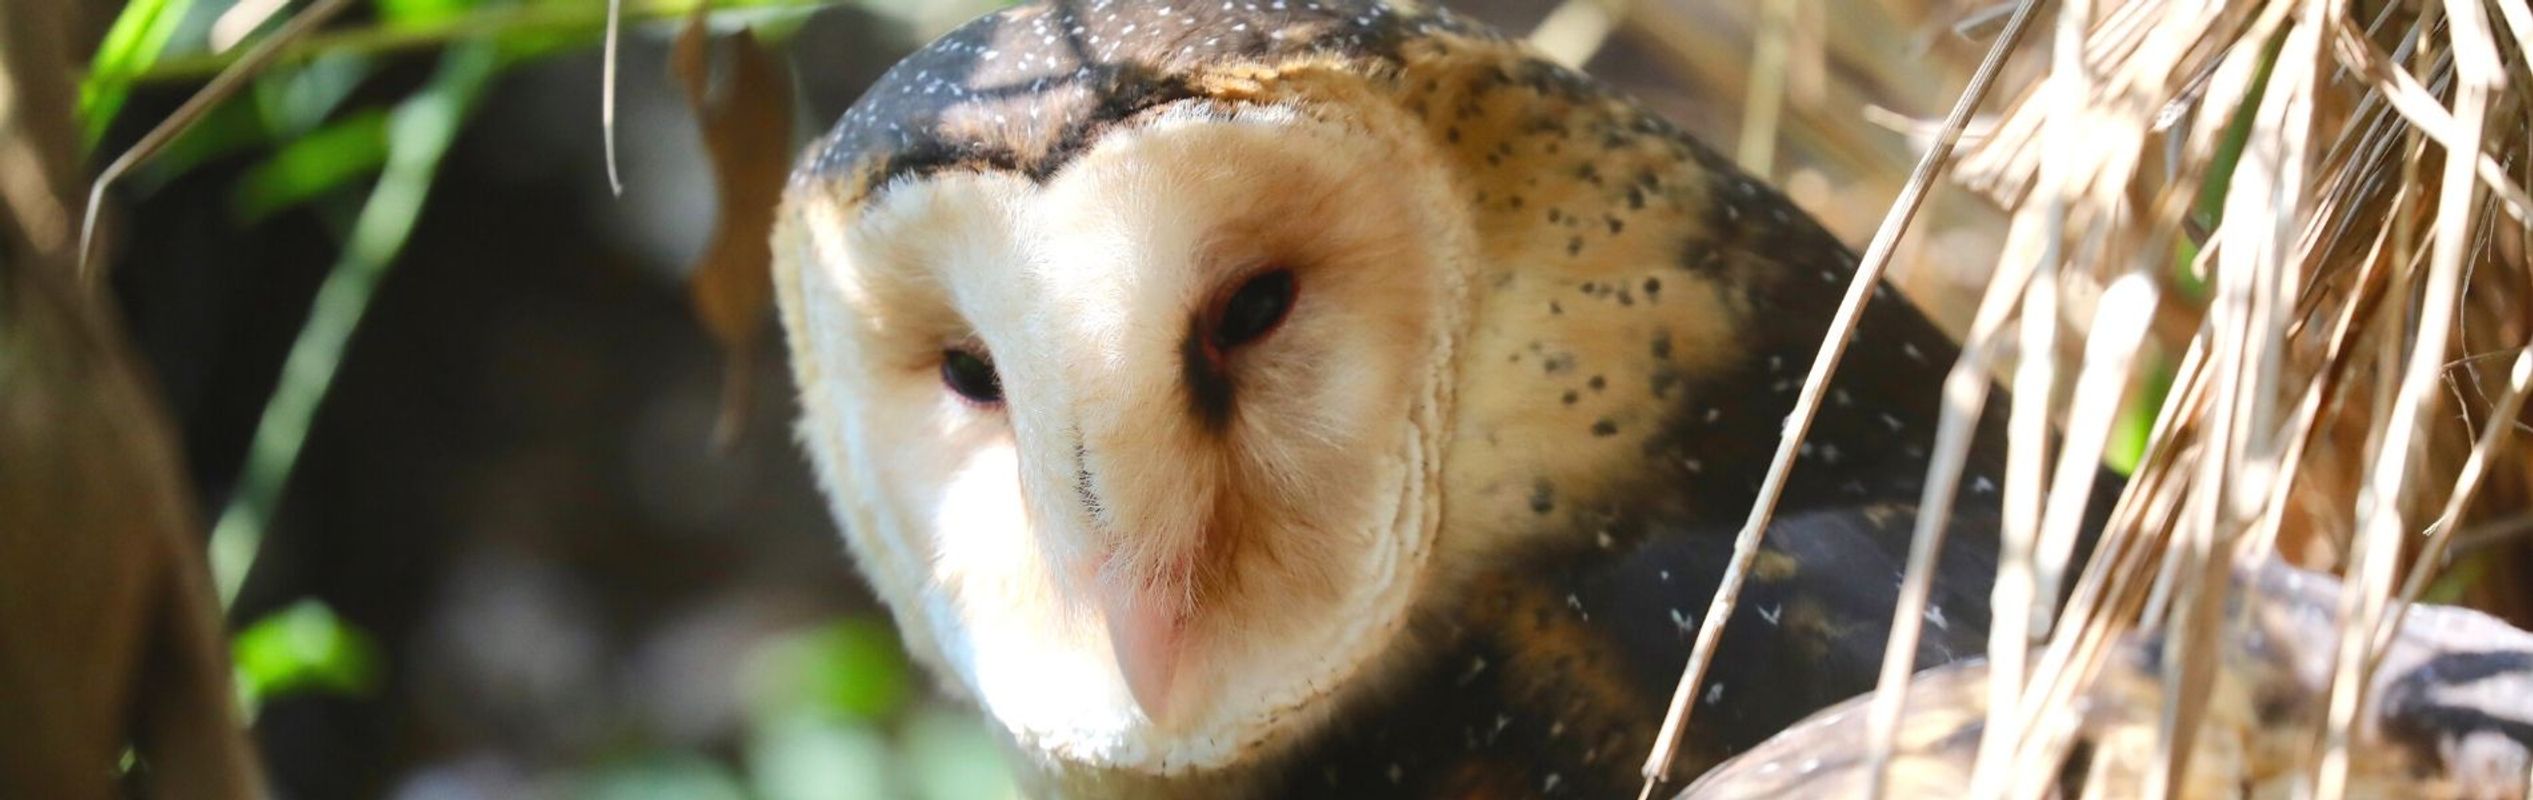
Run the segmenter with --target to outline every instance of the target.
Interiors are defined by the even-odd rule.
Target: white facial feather
[[[1191,103],[1114,132],[1042,185],[1011,174],[948,171],[891,187],[862,207],[795,187],[778,234],[778,287],[804,406],[802,434],[855,555],[923,660],[957,678],[1017,745],[1054,769],[1168,775],[1223,766],[1289,740],[1325,716],[1339,687],[1356,686],[1402,627],[1434,553],[1451,356],[1462,331],[1472,235],[1425,141],[1270,106],[1222,114]],[[1190,620],[1168,725],[1147,720],[1123,682],[1095,594],[1190,561],[1205,577],[1187,584]],[[1299,287],[1288,319],[1270,335],[1225,357],[1236,410],[1211,430],[1190,400],[1183,350],[1193,318],[1250,275],[1289,268]],[[942,352],[966,346],[991,354],[1006,400],[992,407],[963,400],[942,385]]]

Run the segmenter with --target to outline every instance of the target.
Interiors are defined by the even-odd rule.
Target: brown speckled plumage
[[[1623,96],[1442,10],[1402,11],[1362,0],[1035,4],[965,26],[895,67],[806,157],[796,182],[854,207],[900,183],[954,171],[1012,172],[1043,183],[1110,130],[1176,107],[1282,105],[1329,116],[1350,103],[1379,103],[1402,112],[1445,160],[1477,237],[1447,473],[1446,525],[1487,527],[1506,543],[1422,600],[1388,689],[1353,696],[1309,740],[1240,771],[1238,789],[1267,796],[1604,797],[1634,791],[1636,773],[1814,347],[1856,263],[1853,254],[1787,200]],[[1690,758],[1700,769],[1739,752],[1800,717],[1869,688],[1880,654],[1953,345],[1912,306],[1885,290],[1869,312],[1781,505],[1777,524],[1700,702]],[[2000,431],[1987,426],[1975,450],[1919,660],[1930,665],[1973,653],[1984,644]]]

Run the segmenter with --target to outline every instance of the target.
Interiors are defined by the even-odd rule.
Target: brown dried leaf
[[[713,87],[710,42],[704,7],[700,6],[674,44],[670,62],[695,111],[721,203],[713,240],[691,272],[690,297],[700,321],[723,349],[726,361],[720,413],[715,428],[715,443],[727,446],[744,425],[754,354],[772,298],[769,237],[788,170],[791,141],[791,96],[780,62],[745,30],[728,37],[726,73],[716,94]]]

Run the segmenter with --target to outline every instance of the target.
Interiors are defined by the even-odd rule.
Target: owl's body
[[[1629,790],[1817,340],[1855,264],[1850,253],[1788,202],[1628,100],[1451,15],[1350,2],[1030,4],[971,23],[893,69],[803,162],[777,235],[778,283],[804,406],[803,435],[859,562],[896,614],[910,647],[996,721],[1042,793],[1068,795],[1607,796]],[[1697,712],[1688,759],[1699,769],[1872,684],[1953,345],[1905,301],[1886,295],[1870,309],[1785,499]],[[1999,431],[1980,433],[1920,659],[1932,665],[1984,643]]]

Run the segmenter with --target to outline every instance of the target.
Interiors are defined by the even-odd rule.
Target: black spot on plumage
[[[1543,478],[1536,481],[1533,486],[1529,501],[1530,508],[1537,514],[1546,515],[1554,509],[1554,488],[1550,482]]]
[[[1595,421],[1590,428],[1591,434],[1596,437],[1608,437],[1617,434],[1617,427],[1615,422],[1606,418]]]
[[[1623,221],[1615,216],[1605,216],[1605,221],[1610,234],[1616,235],[1622,232],[1624,227]]]
[[[1569,256],[1578,255],[1583,246],[1583,239],[1578,236],[1570,238],[1566,250]]]
[[[1602,391],[1606,386],[1606,381],[1603,375],[1593,375],[1587,380],[1587,387],[1596,392]]]
[[[1570,406],[1576,404],[1579,400],[1579,393],[1573,390],[1568,390],[1562,393],[1561,400],[1562,404]]]
[[[1682,268],[1693,272],[1708,273],[1719,273],[1726,265],[1725,251],[1710,241],[1693,240],[1686,246],[1686,251],[1680,263]]]

